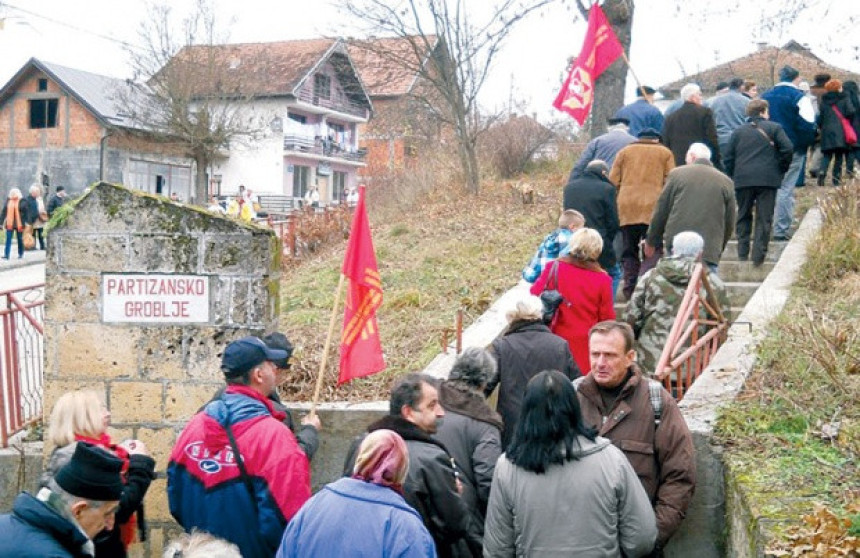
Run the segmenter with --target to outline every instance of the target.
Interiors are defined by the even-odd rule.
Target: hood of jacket
[[[416,441],[435,445],[441,448],[447,454],[449,453],[444,444],[419,428],[418,426],[399,416],[387,415],[368,426],[367,432],[372,432],[376,430],[385,429],[391,430],[398,434],[406,441]]]
[[[580,459],[586,456],[597,453],[603,450],[612,443],[609,439],[598,436],[593,441],[583,436],[577,436],[578,447],[574,446],[572,454],[575,458]]]
[[[83,554],[82,548],[89,540],[79,527],[63,517],[48,505],[30,494],[23,492],[16,499],[13,505],[13,513],[24,522],[45,533],[76,556]]]
[[[270,416],[282,422],[286,416],[283,412],[275,410],[272,401],[247,386],[229,385],[220,398],[214,399],[205,406],[203,412],[212,420],[204,421],[205,435],[204,446],[212,449],[224,447],[229,441],[225,427],[229,421],[235,436],[260,420]]]
[[[677,285],[684,285],[688,284],[693,272],[693,270],[697,262],[691,258],[671,256],[663,258],[658,261],[655,271],[671,283]]]

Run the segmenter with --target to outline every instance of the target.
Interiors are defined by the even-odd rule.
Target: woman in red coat
[[[564,298],[550,325],[551,331],[567,340],[574,360],[584,375],[590,371],[588,343],[588,333],[590,328],[598,322],[615,319],[611,283],[611,277],[596,263],[604,245],[600,234],[594,229],[584,228],[576,231],[571,238],[566,249],[562,250],[560,258],[545,267],[541,275],[531,288],[530,293],[539,296],[549,282],[549,288],[553,288],[553,282]],[[554,268],[557,268],[557,281],[548,281]]]

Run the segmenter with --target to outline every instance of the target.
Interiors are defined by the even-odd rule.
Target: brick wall
[[[277,320],[280,255],[278,242],[272,231],[237,222],[119,186],[100,183],[78,201],[65,221],[51,229],[47,263],[45,326],[45,389],[44,408],[47,416],[60,394],[75,389],[95,389],[107,402],[112,415],[111,436],[118,441],[132,436],[145,442],[156,461],[158,474],[145,499],[150,540],[132,546],[132,556],[160,556],[164,542],[180,530],[168,513],[165,472],[169,454],[177,436],[192,415],[224,384],[218,367],[223,346],[233,339],[274,329]],[[102,277],[104,273],[164,274],[177,273],[205,276],[211,295],[208,324],[103,324]]]

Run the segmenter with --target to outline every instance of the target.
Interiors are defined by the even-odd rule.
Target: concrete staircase
[[[763,265],[755,268],[750,261],[743,262],[738,260],[737,251],[737,241],[733,239],[729,241],[720,261],[719,274],[726,286],[733,317],[739,316],[743,308],[767,276],[773,269],[776,263],[788,242],[770,242],[766,259]],[[619,289],[619,296],[615,306],[616,314],[619,318],[623,318],[626,307],[626,301],[624,301]]]

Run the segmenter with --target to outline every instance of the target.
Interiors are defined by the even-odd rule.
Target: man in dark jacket
[[[613,245],[615,237],[620,229],[617,204],[617,188],[608,180],[609,164],[597,158],[587,165],[581,177],[569,180],[563,191],[563,206],[565,210],[571,209],[579,211],[585,220],[585,226],[597,230],[603,240],[603,247],[598,261],[600,265],[613,278],[612,291],[614,297],[620,282],[622,274]]]
[[[644,250],[646,257],[652,257],[656,247],[664,246],[664,252],[671,252],[671,241],[677,233],[688,230],[698,232],[706,240],[702,259],[714,273],[718,273],[718,267],[722,252],[731,236],[736,216],[736,206],[732,181],[710,163],[710,150],[704,144],[695,143],[690,146],[686,157],[687,164],[671,171],[656,206],[647,232]]]
[[[60,207],[65,203],[66,199],[66,194],[65,190],[63,186],[58,186],[55,193],[49,200],[47,207],[47,213],[50,218],[53,215],[54,211]]]
[[[702,105],[702,89],[696,84],[691,83],[684,86],[680,92],[681,98],[684,102],[681,107],[666,118],[662,133],[663,142],[673,153],[676,166],[684,165],[687,152],[690,146],[697,142],[706,144],[711,149],[711,160],[715,167],[721,168],[719,145],[714,116],[711,109]]]
[[[652,128],[659,131],[662,127],[664,123],[664,119],[663,115],[658,108],[653,105],[655,97],[656,89],[646,85],[642,85],[637,88],[637,100],[619,109],[614,116],[615,119],[626,119],[629,123],[629,134],[635,137],[639,137],[639,132],[647,128]]]
[[[753,266],[762,266],[767,253],[774,213],[776,194],[791,163],[793,152],[792,143],[780,125],[769,121],[768,102],[761,99],[751,100],[747,107],[748,122],[733,132],[728,145],[724,161],[727,175],[734,180],[735,195],[738,207],[736,233],[738,241],[738,256],[741,261],[747,260],[750,252],[751,232],[755,232],[752,254]],[[753,208],[755,208],[755,223],[753,227]]]
[[[495,375],[497,367],[494,358],[483,348],[471,347],[464,350],[454,363],[448,378],[439,385],[439,400],[446,413],[444,420],[437,430],[435,437],[444,444],[456,463],[463,489],[461,495],[472,516],[471,530],[473,534],[472,539],[483,540],[485,516],[496,462],[502,452],[501,438],[502,422],[501,416],[489,407],[482,393],[491,378]],[[474,554],[462,544],[455,555],[469,558]]]
[[[35,497],[25,492],[19,494],[14,503],[12,513],[0,516],[0,556],[26,558],[46,557],[94,557],[93,538],[104,529],[113,527],[114,518],[123,490],[121,475],[123,461],[87,443],[78,443],[70,461],[58,471],[47,487],[42,488]]]
[[[658,383],[660,398],[660,419],[658,425],[651,397],[650,379],[644,378],[634,360],[632,328],[624,322],[608,321],[599,323],[590,330],[589,342],[591,373],[578,382],[577,389],[584,421],[598,430],[599,435],[609,439],[624,452],[643,485],[653,504],[658,528],[657,555],[679,527],[691,502],[696,482],[695,454],[691,435],[673,397]]]
[[[461,496],[462,487],[452,458],[444,444],[432,436],[437,430],[438,421],[446,414],[439,401],[438,392],[433,378],[419,374],[408,374],[400,379],[391,392],[389,414],[368,427],[367,432],[383,429],[393,430],[405,440],[409,451],[409,470],[403,486],[403,495],[406,501],[419,512],[436,545],[438,555],[442,558],[452,557],[463,538],[473,552],[480,552],[481,541],[473,537],[473,532],[470,528],[472,518]],[[344,476],[352,476],[357,450],[364,436],[354,441],[348,453],[344,468]]]
[[[580,376],[581,372],[574,361],[567,340],[552,333],[542,320],[543,307],[539,298],[526,293],[505,316],[509,325],[504,334],[493,341],[488,350],[496,359],[498,371],[489,381],[484,394],[489,394],[499,385],[497,408],[503,419],[504,427],[502,432],[503,448],[507,448],[513,434],[519,416],[526,385],[530,379],[542,371],[550,369],[559,371],[572,380]]]
[[[785,241],[791,237],[790,229],[793,223],[794,211],[794,189],[806,158],[808,147],[813,143],[816,129],[814,108],[810,99],[798,86],[801,79],[798,70],[786,64],[780,71],[779,76],[780,82],[762,95],[761,99],[768,101],[770,120],[781,125],[792,144],[794,149],[792,160],[788,170],[784,174],[781,186],[777,194],[774,231],[774,240]]]

